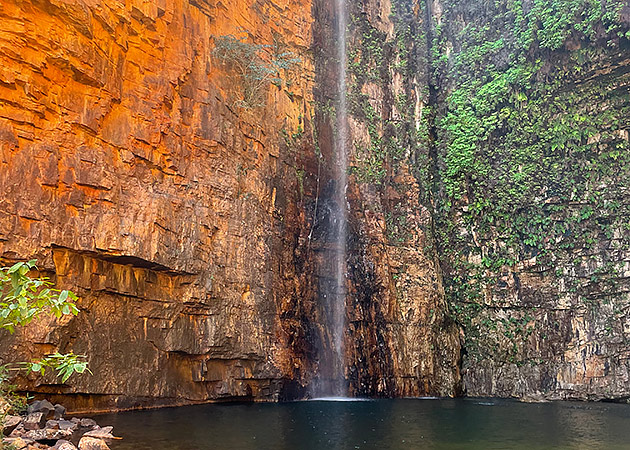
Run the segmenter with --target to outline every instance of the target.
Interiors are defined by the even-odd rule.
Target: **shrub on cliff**
[[[286,50],[282,44],[276,42],[272,45],[255,44],[246,41],[246,37],[239,37],[232,35],[214,37],[215,47],[212,54],[224,67],[235,75],[237,83],[240,87],[242,99],[235,102],[235,106],[243,108],[252,108],[264,106],[264,91],[271,83],[280,86],[287,83],[283,80],[282,72],[289,69],[301,61],[293,52]]]

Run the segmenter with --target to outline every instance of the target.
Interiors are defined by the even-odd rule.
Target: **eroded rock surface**
[[[14,339],[3,335],[3,346],[16,360],[58,349],[88,355],[93,375],[74,379],[68,386],[56,385],[53,378],[22,380],[23,386],[41,392],[74,396],[73,410],[125,408],[148,404],[176,404],[223,398],[277,399],[293,385],[303,386],[308,359],[296,354],[307,348],[290,328],[301,321],[301,309],[290,307],[292,299],[303,295],[304,280],[295,268],[305,219],[299,208],[299,173],[313,156],[313,145],[291,149],[282,137],[310,127],[312,72],[308,51],[312,18],[310,1],[246,2],[168,0],[155,2],[55,1],[2,1],[0,12],[0,250],[5,261],[37,257],[40,270],[60,287],[72,289],[80,296],[81,315],[69,321],[42,323]],[[245,34],[257,45],[280,46],[298,57],[282,88],[271,86],[264,91],[269,108],[237,108],[240,78],[213,59],[214,37]]]
[[[60,386],[52,376],[19,378],[20,386],[64,400],[73,410],[116,409],[233,399],[274,400],[305,395],[331,336],[322,324],[322,290],[331,280],[329,228],[333,205],[336,80],[334,1],[262,0],[175,0],[114,2],[78,0],[10,0],[0,3],[0,256],[4,262],[37,257],[41,271],[60,287],[78,292],[81,315],[64,321],[44,320],[13,337],[2,335],[3,359],[24,360],[57,350],[89,355],[93,374]],[[624,399],[628,397],[628,287],[630,260],[628,253],[628,84],[630,12],[625,4],[609,16],[606,8],[557,21],[539,21],[539,2],[349,1],[348,100],[352,141],[350,158],[346,372],[352,394],[377,396],[468,395],[524,396],[530,398]],[[213,56],[217,37],[245,36],[266,54],[285,50],[299,58],[278,83],[263,88],[263,106],[242,107],[243,80]]]
[[[474,1],[464,2],[442,0],[428,3],[435,20],[431,29],[436,115],[437,227],[437,233],[448,301],[465,334],[463,376],[467,395],[554,399],[625,400],[629,397],[630,361],[628,352],[630,291],[630,164],[628,91],[630,87],[630,10],[626,1],[594,5],[551,1],[546,4]]]
[[[420,42],[416,34],[425,28],[425,19],[410,1],[397,2],[364,0],[349,3],[347,94],[349,130],[351,135],[348,198],[349,211],[347,320],[348,328],[345,344],[346,371],[352,393],[364,396],[396,396],[457,395],[460,390],[459,360],[460,356],[460,329],[447,315],[440,267],[432,240],[433,218],[422,174],[428,170],[429,142],[416,140],[416,122],[422,120],[422,105],[426,103],[429,69],[422,57],[427,51],[426,42]],[[325,156],[333,153],[336,136],[334,110],[338,98],[335,65],[329,63],[337,58],[333,2],[320,1],[316,10],[316,39],[325,51],[315,60],[319,83],[316,93],[320,146]],[[335,207],[330,186],[323,186],[320,207],[321,227],[316,227],[315,240],[319,246],[317,267],[327,269],[320,273],[320,286],[330,283],[331,270],[322,263],[335,251],[334,242],[325,232],[327,220],[331,222]]]

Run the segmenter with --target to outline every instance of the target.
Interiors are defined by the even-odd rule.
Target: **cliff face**
[[[37,258],[42,271],[62,287],[77,291],[81,314],[67,323],[42,324],[28,331],[33,344],[3,336],[4,350],[15,358],[59,349],[89,355],[93,375],[74,379],[71,386],[55,386],[51,378],[22,380],[31,390],[72,395],[75,408],[104,408],[183,403],[222,398],[278,399],[305,383],[311,371],[301,304],[312,298],[300,249],[307,230],[302,206],[301,173],[314,163],[313,145],[305,138],[292,143],[282,137],[311,129],[312,67],[310,60],[311,4],[304,1],[253,2],[246,1],[180,0],[118,2],[55,0],[2,2],[0,12],[0,254],[4,259]],[[212,57],[216,39],[229,35],[242,36],[246,31],[264,55],[279,47],[300,59],[281,75],[286,82],[279,87],[271,85],[261,91],[267,107],[240,107],[244,81],[233,69]]]
[[[330,267],[326,225],[335,160],[332,114],[337,80],[329,62],[334,59],[333,2],[254,2],[174,1],[122,4],[74,0],[65,2],[4,2],[0,11],[2,68],[2,209],[0,252],[4,259],[38,258],[40,269],[60,286],[79,293],[81,314],[68,322],[43,322],[13,338],[3,337],[13,360],[57,350],[89,355],[93,376],[77,378],[69,386],[55,385],[53,377],[21,379],[24,388],[61,396],[76,409],[106,409],[236,398],[269,399],[302,396],[317,370],[330,336],[322,323],[324,303],[320,299]],[[422,195],[410,163],[424,148],[401,157],[378,186],[359,174],[350,178],[351,220],[346,347],[351,392],[358,395],[453,395],[458,389],[459,330],[444,315],[444,296],[435,250],[427,241],[432,219],[428,209],[415,209]],[[353,5],[351,14],[381,37],[389,55],[369,69],[384,74],[378,84],[357,79],[366,101],[374,102],[378,132],[365,134],[367,125],[357,113],[352,123],[353,140],[381,145],[397,115],[393,98],[399,94],[417,98],[426,73],[403,83],[394,53],[412,43],[404,28],[394,32],[389,3]],[[236,57],[260,55],[263,73],[278,54],[291,56],[291,62],[277,71],[282,80],[256,87]],[[408,221],[404,237],[389,236],[404,215]],[[352,29],[353,45],[363,46],[362,29]],[[412,14],[401,27],[411,26],[418,17]]]
[[[465,332],[463,378],[467,394],[483,396],[536,396],[557,399],[623,399],[629,396],[630,367],[628,355],[630,288],[630,155],[628,142],[629,116],[630,10],[627,2],[489,2],[483,0],[467,2],[441,1],[429,4],[432,17],[433,85],[436,91],[435,153],[438,242],[450,308]]]
[[[70,321],[43,321],[13,337],[2,335],[2,359],[20,360],[57,350],[89,355],[92,374],[58,386],[53,378],[20,377],[21,387],[63,398],[76,410],[166,405],[225,399],[277,400],[304,396],[330,346],[322,295],[332,273],[330,223],[334,220],[335,122],[337,95],[335,16],[333,0],[271,0],[178,0],[111,2],[96,0],[25,0],[0,3],[0,256],[4,261],[37,258],[41,272],[80,296],[81,313]],[[349,3],[347,98],[351,139],[348,195],[349,217],[345,352],[345,372],[352,394],[375,396],[451,395],[544,396],[551,398],[627,398],[630,285],[628,107],[630,10],[623,2],[581,3],[569,7],[563,2],[363,0]]]
[[[348,246],[351,290],[348,301],[349,339],[346,356],[352,390],[362,395],[395,396],[457,395],[460,391],[459,357],[460,353],[459,328],[448,315],[437,252],[432,239],[434,223],[426,185],[429,150],[429,141],[420,134],[426,129],[422,111],[428,103],[428,84],[427,45],[425,37],[426,21],[418,2],[406,0],[382,1],[366,0],[349,5],[351,23],[349,30],[348,92],[349,118],[352,138],[349,199],[352,234]]]

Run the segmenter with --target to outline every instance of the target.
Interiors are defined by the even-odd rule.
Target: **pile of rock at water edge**
[[[6,416],[4,423],[4,437],[3,442],[16,450],[37,450],[44,449],[67,450],[109,450],[108,442],[116,438],[111,434],[113,427],[99,427],[93,419],[85,418],[72,418],[68,420],[64,419],[66,409],[60,405],[53,405],[47,400],[33,402],[28,408],[26,416]]]

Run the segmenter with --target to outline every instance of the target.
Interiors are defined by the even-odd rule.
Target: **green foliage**
[[[46,369],[51,369],[56,371],[61,378],[62,383],[64,383],[75,373],[81,374],[90,371],[87,367],[87,361],[85,361],[85,356],[79,355],[75,355],[71,353],[67,354],[54,353],[54,354],[47,355],[35,362],[30,362],[24,363],[28,372],[38,372],[44,376]]]
[[[447,294],[454,317],[467,329],[467,349],[488,348],[483,327],[491,324],[481,319],[485,306],[493,294],[500,298],[499,277],[518,270],[526,261],[543,274],[556,270],[556,277],[562,278],[563,294],[598,311],[598,305],[624,293],[614,286],[620,266],[619,251],[630,248],[630,237],[625,227],[630,219],[630,208],[624,195],[630,187],[630,148],[626,130],[630,129],[630,77],[624,69],[605,74],[598,72],[617,56],[621,46],[627,46],[628,23],[619,18],[623,2],[588,0],[535,0],[531,3],[518,0],[474,0],[469,2],[445,1],[442,25],[434,24],[430,53],[433,70],[432,82],[441,88],[445,109],[438,111],[435,123],[438,180],[435,199],[438,237]],[[514,332],[506,321],[503,334],[519,348],[527,334]],[[516,360],[523,356],[519,351],[508,356]]]
[[[27,275],[29,271],[36,268],[34,260],[27,262],[19,262],[10,267],[0,268],[0,327],[14,333],[15,327],[27,325],[33,320],[43,313],[49,313],[58,318],[64,315],[75,315],[79,312],[75,304],[77,299],[76,295],[69,291],[52,289],[52,283],[46,278],[33,279]]]
[[[8,368],[5,366],[0,366],[0,398],[3,402],[2,408],[4,408],[0,414],[0,426],[3,424],[5,416],[10,412],[17,414],[21,414],[26,413],[28,397],[26,397],[16,394],[16,386],[10,383],[10,374]]]
[[[247,35],[241,36],[227,35],[215,37],[213,55],[225,68],[233,72],[240,86],[242,98],[235,102],[235,106],[248,109],[265,106],[265,100],[264,95],[270,83],[280,87],[288,84],[287,78],[283,75],[301,61],[293,52],[286,50],[282,44],[277,41],[272,45],[253,44],[247,41]]]
[[[67,315],[76,315],[79,311],[75,304],[77,297],[71,291],[52,289],[53,284],[47,278],[32,278],[28,275],[30,271],[36,269],[35,260],[26,262],[19,262],[10,267],[0,268],[0,328],[14,333],[17,327],[26,326],[34,320],[44,314],[51,314],[58,318]],[[83,373],[89,370],[84,356],[57,353],[46,355],[37,361],[12,363],[0,366],[0,433],[1,435],[5,417],[10,412],[17,414],[24,412],[26,408],[26,398],[16,394],[14,385],[9,383],[9,372],[16,371],[37,372],[43,376],[48,368],[55,371],[64,383],[75,373]],[[4,444],[0,443],[0,447],[7,448]]]
[[[19,262],[10,267],[0,268],[0,328],[7,330],[11,333],[15,332],[16,327],[26,326],[41,315],[50,314],[58,318],[67,315],[76,315],[79,311],[75,303],[77,299],[75,294],[67,290],[52,289],[53,284],[46,278],[32,278],[27,274],[36,268],[36,260],[25,262]],[[80,355],[55,353],[44,357],[36,361],[16,363],[3,366],[3,370],[25,370],[29,373],[36,372],[44,375],[47,368],[53,370],[61,377],[63,384],[75,373],[83,373],[89,371],[85,357]]]
[[[392,179],[402,162],[416,161],[417,175],[423,179],[428,178],[427,166],[419,163],[427,161],[428,122],[429,110],[420,118],[416,118],[415,104],[427,104],[428,92],[417,92],[415,78],[422,62],[418,55],[423,47],[426,37],[418,26],[413,4],[410,0],[397,0],[392,3],[392,16],[395,30],[393,38],[373,26],[367,18],[359,9],[353,10],[351,28],[354,39],[348,55],[348,69],[349,79],[348,100],[349,112],[355,120],[362,124],[368,135],[356,140],[354,157],[350,171],[358,182],[377,185],[392,184]],[[392,99],[385,95],[392,85],[392,73],[405,81]],[[374,98],[374,92],[384,92],[383,99]]]

